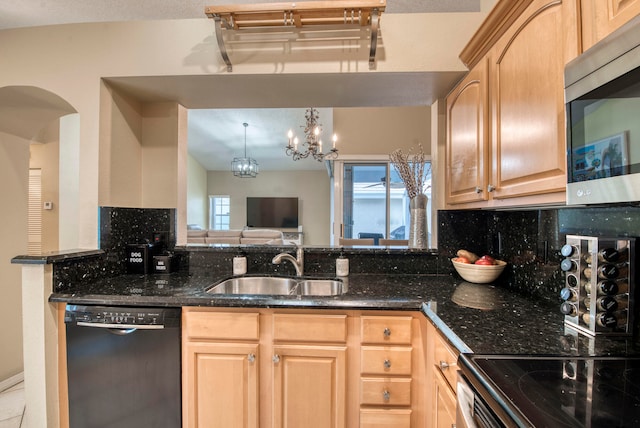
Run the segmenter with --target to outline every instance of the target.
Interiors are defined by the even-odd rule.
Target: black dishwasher
[[[180,321],[181,312],[179,308],[154,308],[81,305],[67,305],[65,313],[70,428],[104,427],[133,428],[151,428],[156,427],[169,428],[181,426],[181,376]]]

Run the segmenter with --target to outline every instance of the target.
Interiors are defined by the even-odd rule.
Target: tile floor
[[[25,407],[24,388],[23,382],[19,378],[18,383],[10,382],[9,385],[1,386],[2,390],[0,390],[0,428],[20,428],[22,425]]]

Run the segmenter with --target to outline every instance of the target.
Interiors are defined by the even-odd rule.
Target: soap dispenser
[[[341,277],[345,277],[349,275],[349,259],[345,256],[343,252],[341,252],[339,256],[336,260],[336,276]]]
[[[233,275],[235,276],[239,275],[243,275],[247,273],[247,260],[245,255],[241,253],[236,256],[234,256],[233,261]]]

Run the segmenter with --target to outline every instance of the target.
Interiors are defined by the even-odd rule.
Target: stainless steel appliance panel
[[[181,426],[181,363],[180,340],[180,309],[102,307],[67,305],[65,319],[67,339],[67,360],[70,428],[102,427],[137,428],[168,428]]]

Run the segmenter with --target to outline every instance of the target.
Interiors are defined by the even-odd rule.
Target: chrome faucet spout
[[[272,264],[280,264],[283,260],[287,260],[291,262],[294,266],[296,271],[296,276],[302,276],[304,271],[304,253],[302,247],[297,247],[296,252],[296,257],[294,258],[291,254],[285,253],[281,253],[276,255],[272,260]]]

